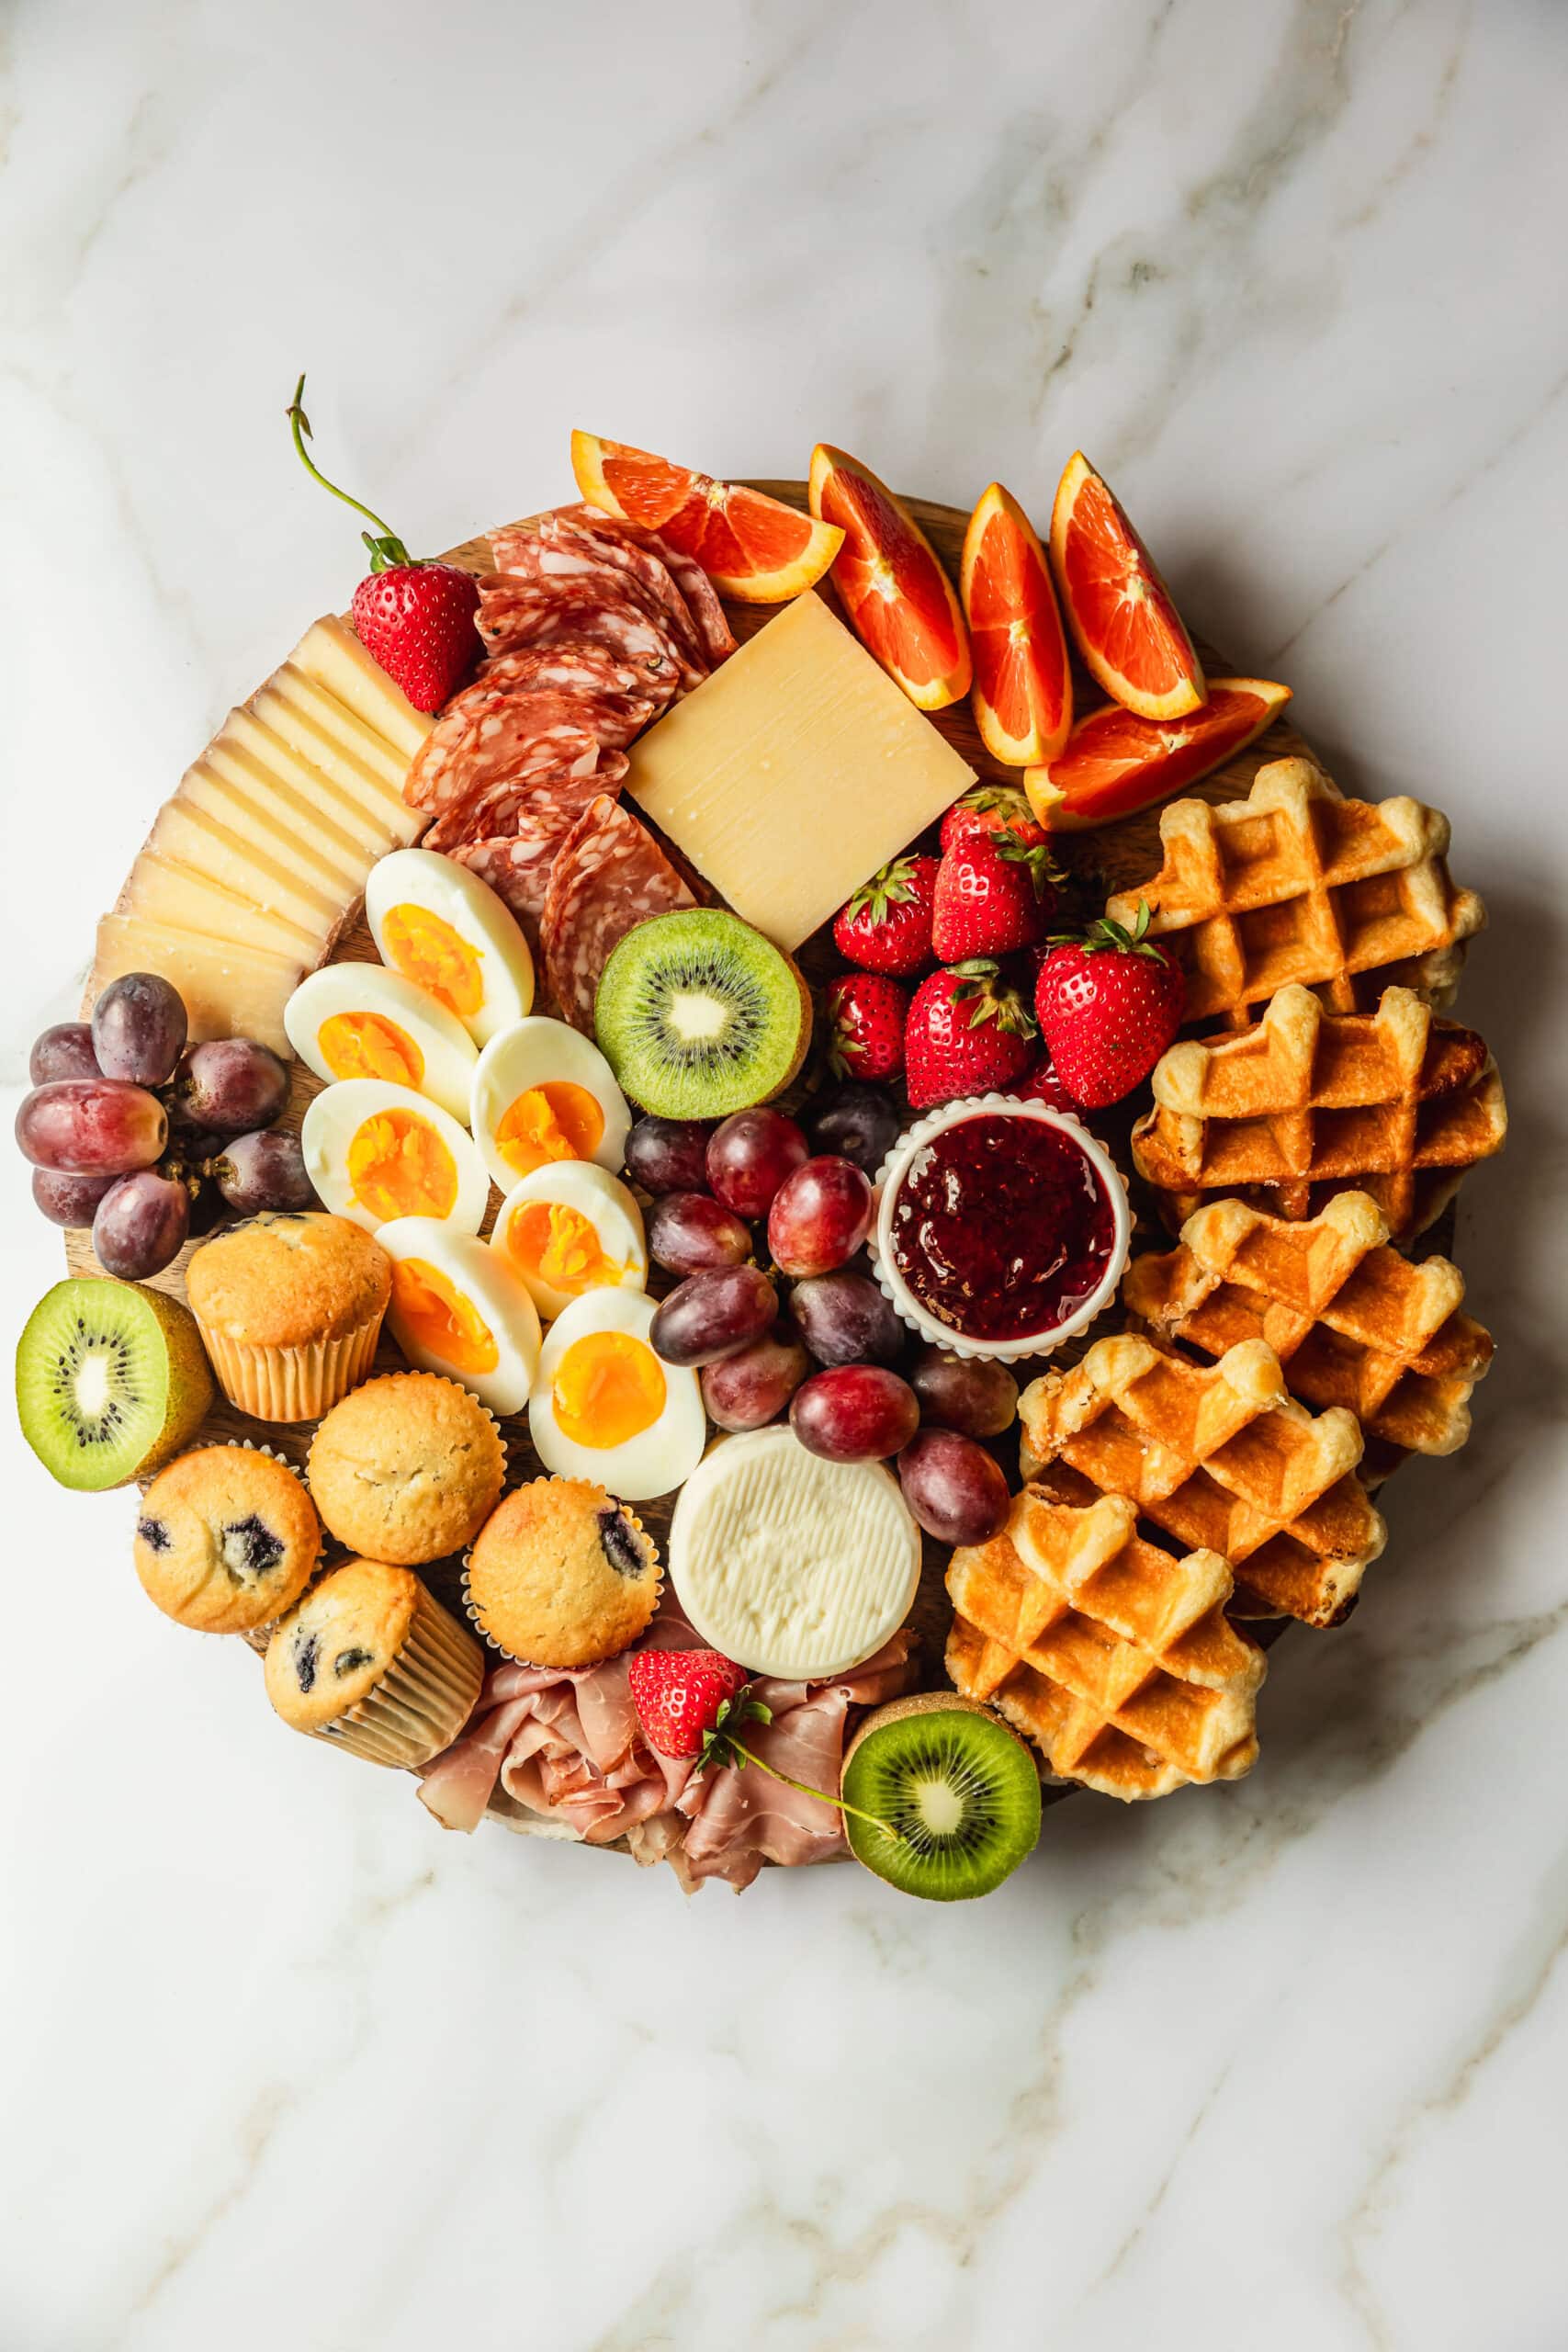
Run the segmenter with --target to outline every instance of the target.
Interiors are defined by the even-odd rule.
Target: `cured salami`
[[[598,752],[595,763],[535,763],[525,774],[503,780],[444,814],[424,836],[426,845],[441,850],[485,837],[518,834],[560,840],[596,794],[616,797],[630,764],[623,752]]]
[[[707,573],[695,559],[678,550],[656,532],[617,518],[607,517],[585,504],[559,511],[565,518],[582,525],[592,522],[619,534],[623,539],[653,554],[671,574],[690,612],[709,666],[716,667],[737,650],[737,642],[730,629],[720,600]]]
[[[447,853],[455,862],[469,869],[499,894],[517,919],[536,956],[541,953],[540,922],[550,876],[559,848],[558,841],[493,837],[459,844]]]
[[[545,582],[499,572],[481,579],[479,630],[488,648],[504,653],[526,647],[544,647],[567,639],[588,639],[637,669],[652,688],[669,682],[670,694],[686,687],[689,666],[682,662],[669,629],[652,619],[618,583],[613,588],[591,580]]]
[[[693,894],[647,829],[626,808],[606,795],[595,796],[558,849],[544,904],[540,924],[547,983],[563,1019],[592,1035],[594,999],[604,965],[620,938],[645,920],[695,904]]]
[[[592,774],[601,743],[582,699],[555,693],[502,692],[471,687],[465,691],[463,723],[444,732],[440,752],[427,761],[428,738],[405,783],[405,798],[439,817],[477,798],[493,785],[527,775],[545,766],[575,765],[581,773]]]

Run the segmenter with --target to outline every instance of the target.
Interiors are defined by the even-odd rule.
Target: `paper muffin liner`
[[[383,1679],[346,1713],[311,1735],[361,1758],[391,1768],[416,1768],[438,1755],[457,1738],[472,1712],[484,1679],[485,1657],[478,1642],[421,1584],[408,1634]]]
[[[320,1418],[368,1374],[374,1360],[385,1311],[384,1306],[349,1333],[335,1339],[323,1339],[289,1348],[252,1346],[216,1330],[197,1316],[198,1329],[219,1383],[231,1405],[258,1419],[288,1424]]]
[[[299,1602],[321,1571],[326,1550],[326,1531],[316,1510],[320,1536],[316,1557],[304,1582],[286,1608],[256,1626],[240,1630],[240,1637],[260,1656],[265,1657],[273,1634],[283,1616]],[[287,1469],[316,1509],[301,1470],[273,1446],[250,1439],[222,1441],[227,1449],[259,1453]]]
[[[482,1642],[501,1658],[534,1671],[551,1673],[583,1672],[623,1655],[643,1637],[660,1607],[664,1589],[664,1563],[657,1542],[637,1513],[604,1488],[599,1490],[623,1513],[652,1548],[655,1573],[653,1604],[642,1626],[617,1646],[570,1668],[525,1657],[508,1648],[493,1634],[485,1623],[473,1599],[470,1587],[471,1547],[463,1554],[460,1573],[460,1583],[465,1611]]]

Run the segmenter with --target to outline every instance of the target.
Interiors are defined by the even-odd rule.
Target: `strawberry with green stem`
[[[910,1105],[918,1110],[961,1096],[1010,1089],[1032,1061],[1034,1023],[1016,991],[1001,985],[994,959],[973,958],[928,977],[916,992],[905,1028],[906,1090]]]
[[[1093,1111],[1121,1101],[1150,1073],[1176,1035],[1186,1005],[1183,972],[1163,946],[1147,936],[1150,916],[1146,901],[1143,900],[1132,933],[1107,916],[1096,919],[1083,934],[1055,934],[1038,970],[1035,991],[1035,1012],[1057,1076],[1078,1103]]]
[[[863,969],[885,975],[909,976],[932,960],[931,932],[932,906],[940,861],[931,855],[912,854],[893,860],[856,891],[834,919],[833,937],[841,956]]]
[[[908,992],[897,980],[874,972],[854,971],[831,981],[824,996],[828,1020],[828,1057],[835,1076],[852,1076],[867,1082],[895,1079],[904,1068],[904,1032],[908,1002]]]
[[[1043,941],[1056,906],[1055,886],[1063,879],[1046,843],[1028,844],[1010,829],[963,833],[943,854],[936,880],[932,910],[931,943],[938,960],[951,965],[974,956],[999,956]]]

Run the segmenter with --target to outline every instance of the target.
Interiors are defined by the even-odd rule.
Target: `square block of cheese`
[[[787,953],[829,920],[853,890],[936,820],[975,780],[972,769],[813,592],[787,606],[633,745],[626,789],[730,907]]]

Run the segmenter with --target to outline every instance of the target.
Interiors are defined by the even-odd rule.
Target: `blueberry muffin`
[[[264,1420],[289,1423],[317,1418],[369,1372],[390,1293],[391,1260],[372,1236],[347,1219],[319,1213],[262,1215],[215,1237],[196,1251],[186,1270],[186,1295],[224,1395],[240,1409]]]
[[[236,1446],[212,1446],[184,1454],[159,1474],[145,1491],[134,1542],[134,1561],[142,1588],[159,1609],[183,1625],[208,1632],[247,1634],[281,1615],[300,1597],[321,1555],[321,1531],[317,1514],[299,1479],[286,1465],[264,1453]]]
[[[428,1564],[468,1545],[496,1504],[504,1478],[505,1450],[493,1418],[462,1385],[428,1373],[412,1372],[372,1379],[343,1399],[323,1419],[311,1443],[307,1468],[310,1488],[328,1530],[349,1549],[374,1559],[411,1566]]]
[[[465,1563],[464,1586],[468,1613],[491,1645],[517,1661],[560,1668],[585,1668],[618,1654],[639,1637],[655,1613],[661,1588],[657,1549],[637,1518],[592,1482],[551,1477],[536,1480],[507,1496],[483,1525]]]
[[[412,1768],[430,1760],[456,1739],[471,1712],[485,1674],[483,1653],[469,1633],[435,1601],[408,1567],[353,1557],[322,1576],[275,1630],[266,1649],[265,1668],[267,1695],[276,1712],[294,1728],[329,1740],[359,1757],[390,1766]]]

